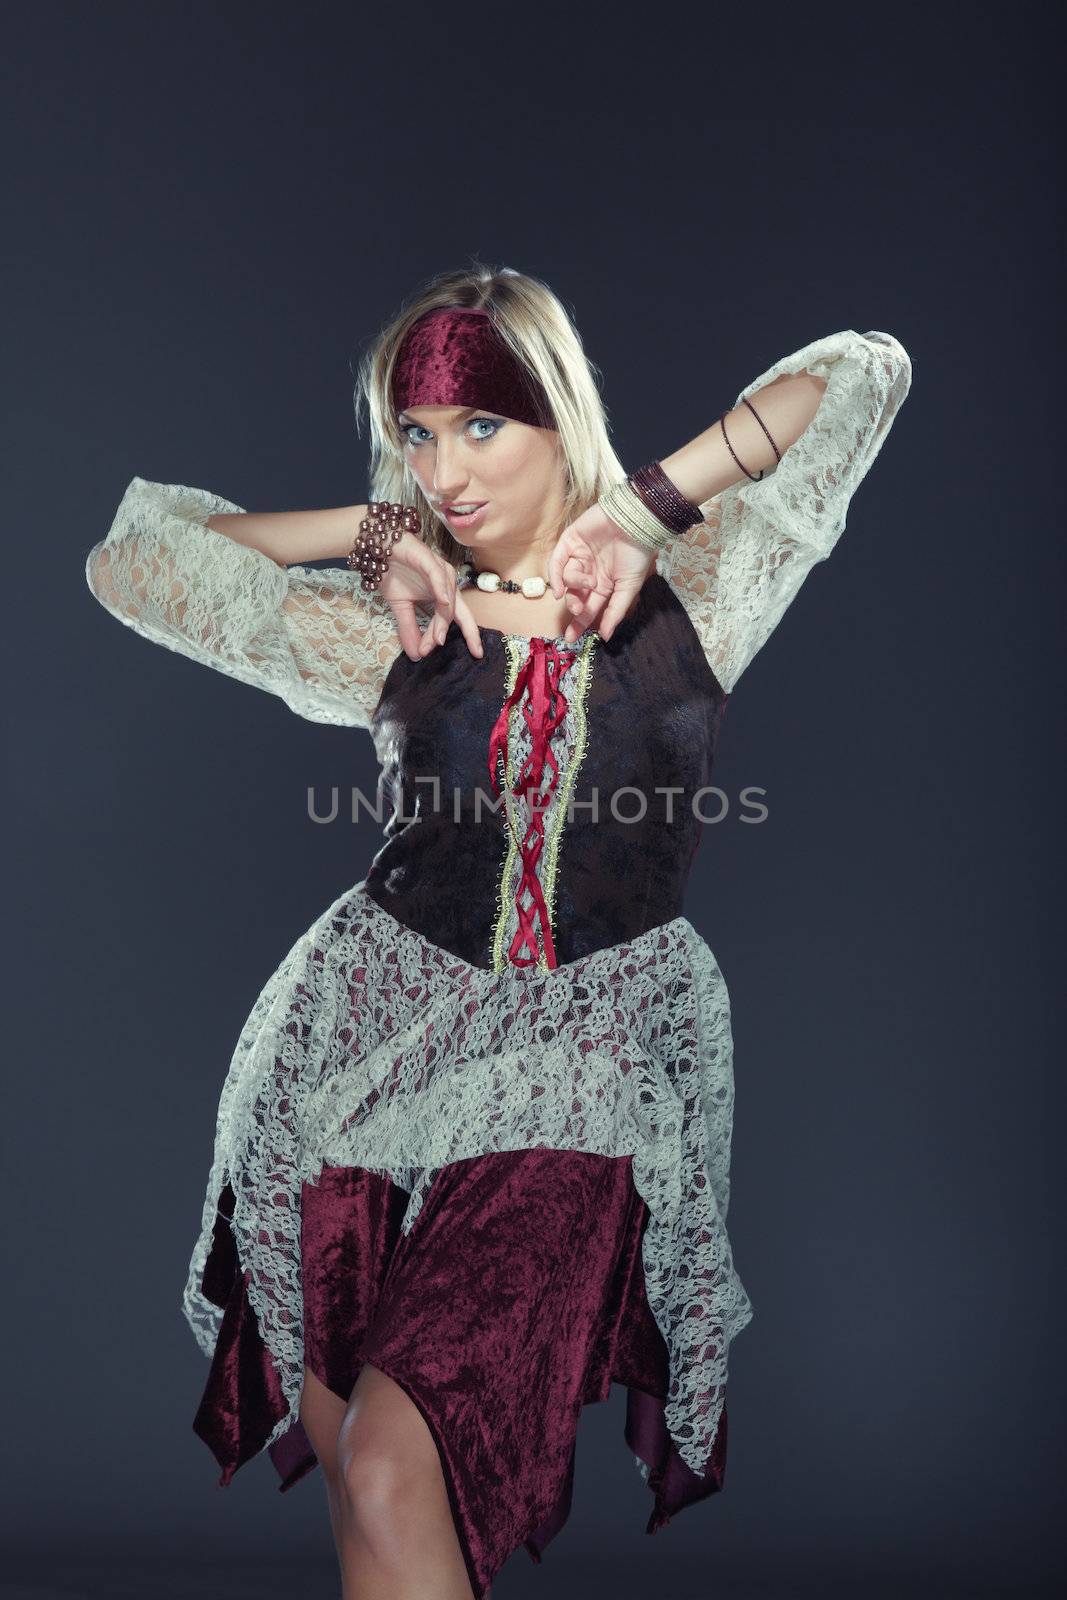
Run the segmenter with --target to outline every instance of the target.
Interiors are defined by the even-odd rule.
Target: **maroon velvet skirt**
[[[684,1507],[723,1488],[728,1424],[725,1409],[706,1469],[699,1477],[683,1463],[666,1430],[663,1407],[669,1384],[668,1350],[646,1300],[641,1250],[649,1210],[633,1184],[631,1158],[534,1148],[460,1160],[440,1169],[408,1234],[400,1230],[409,1194],[382,1175],[351,1167],[325,1167],[316,1183],[303,1184],[301,1225],[305,1366],[346,1402],[367,1360],[397,1383],[421,1412],[436,1445],[473,1591],[478,1600],[513,1551],[522,1544],[535,1561],[569,1518],[578,1421],[583,1404],[607,1401],[613,1381],[628,1388],[624,1442],[647,1465],[654,1504],[645,1532],[653,1533]],[[275,1365],[258,1332],[229,1224],[235,1198],[227,1185],[222,1195],[202,1287],[224,1315],[204,1394],[192,1425],[221,1465],[223,1487],[263,1445],[287,1409]],[[298,1420],[268,1448],[284,1492],[318,1464],[309,1439]]]

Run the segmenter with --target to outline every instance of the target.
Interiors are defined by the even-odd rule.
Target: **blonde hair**
[[[423,540],[456,565],[463,559],[463,547],[436,515],[409,468],[391,397],[392,373],[401,344],[415,320],[431,309],[450,306],[485,309],[507,345],[540,385],[548,399],[560,443],[565,470],[564,528],[595,502],[603,491],[626,474],[609,441],[607,415],[599,392],[599,371],[586,356],[578,330],[558,296],[542,281],[510,268],[493,269],[474,260],[470,268],[443,272],[430,279],[386,325],[360,359],[355,397],[357,429],[361,434],[361,411],[365,406],[370,430],[370,498],[416,506]]]

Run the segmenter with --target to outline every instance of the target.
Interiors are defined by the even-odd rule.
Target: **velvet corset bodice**
[[[701,830],[699,789],[709,784],[716,740],[727,697],[712,672],[686,611],[663,578],[652,572],[610,642],[589,631],[572,645],[481,628],[484,657],[474,657],[454,622],[444,644],[416,663],[401,653],[387,675],[371,729],[382,770],[385,838],[366,877],[366,890],[385,911],[476,967],[554,966],[635,936],[681,915],[686,882]],[[491,779],[492,771],[510,774],[506,807]]]

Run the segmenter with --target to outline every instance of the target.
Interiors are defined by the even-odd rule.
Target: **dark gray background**
[[[9,1219],[4,1596],[336,1596],[335,1571],[320,1474],[281,1497],[265,1456],[220,1492],[213,1458],[189,1426],[207,1371],[179,1309],[207,1175],[218,1092],[238,1030],[265,978],[297,935],[369,865],[374,825],[317,827],[305,815],[307,785],[375,784],[369,736],[303,723],[277,701],[141,641],[95,605],[82,571],[132,475],[208,488],[254,510],[339,505],[366,498],[365,447],[352,425],[351,368],[361,346],[431,272],[481,259],[542,275],[567,302],[599,367],[621,459],[661,457],[710,424],[754,375],[809,340],[844,327],[892,331],[911,353],[914,386],[831,560],[818,569],[731,699],[717,772],[723,788],[767,787],[769,822],[706,830],[688,912],[717,954],[734,997],[737,1093],[730,1235],[756,1318],[732,1349],[727,1489],[646,1539],[649,1499],[622,1439],[622,1393],[583,1414],[574,1513],[540,1569],[520,1550],[494,1585],[494,1598],[664,1595],[674,1600],[802,1595],[1043,1594],[1055,1571],[1062,1390],[1056,1161],[1063,1122],[1048,992],[1059,988],[1058,771],[1048,752],[1062,716],[1055,661],[1062,509],[1057,475],[1060,295],[1054,288],[1053,56],[1037,9],[650,8],[625,23],[572,6],[384,4],[358,21],[349,6],[48,4],[7,12],[2,104],[13,160],[7,312],[6,620],[10,862],[5,1193]]]

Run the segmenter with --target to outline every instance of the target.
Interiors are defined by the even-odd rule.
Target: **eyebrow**
[[[460,412],[460,417],[467,417],[484,408],[474,407],[465,408]],[[406,419],[413,422],[407,411],[401,411],[398,415],[398,423]]]

